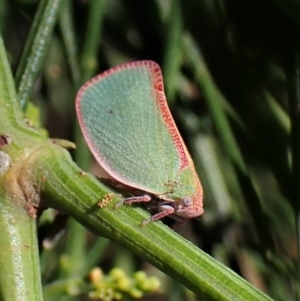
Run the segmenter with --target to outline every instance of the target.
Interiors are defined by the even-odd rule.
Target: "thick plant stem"
[[[34,218],[30,216],[25,208],[27,201],[25,195],[20,183],[25,185],[23,188],[28,189],[27,192],[35,192],[34,187],[26,182],[26,179],[21,177],[22,172],[18,167],[22,167],[21,160],[26,161],[26,152],[22,145],[24,143],[31,143],[34,145],[39,137],[39,141],[44,141],[37,132],[29,127],[23,122],[22,115],[17,101],[11,72],[2,38],[0,36],[0,97],[1,117],[0,128],[1,139],[0,191],[0,227],[1,231],[0,240],[0,301],[35,301],[42,300],[39,264],[39,257],[37,243],[36,226],[36,222]]]
[[[36,220],[30,216],[24,208],[15,203],[15,200],[9,199],[2,188],[0,192],[1,197],[0,204],[0,227],[1,231],[0,240],[0,291],[0,299],[3,301],[38,301],[42,300],[39,264],[39,256],[37,243],[36,224]]]
[[[113,204],[121,198],[113,197],[108,204],[100,205],[112,192],[103,187],[95,178],[83,173],[71,160],[67,153],[53,145],[53,147],[45,147],[35,162],[32,174],[36,179],[46,179],[41,188],[46,196],[51,200],[50,206],[68,213],[95,233],[100,234],[119,243],[154,265],[195,292],[205,300],[253,300],[262,301],[271,299],[253,287],[233,272],[219,263],[161,223],[152,223],[143,227],[142,222],[147,216],[145,210],[128,206],[123,206],[116,209]]]

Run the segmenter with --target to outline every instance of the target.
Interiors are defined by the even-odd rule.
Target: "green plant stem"
[[[0,133],[6,135],[9,142],[5,145],[1,147],[1,155],[5,154],[9,155],[11,161],[5,173],[1,174],[0,191],[0,227],[1,231],[0,240],[0,299],[4,301],[16,300],[25,301],[42,300],[39,264],[39,257],[37,244],[36,227],[36,222],[34,218],[30,217],[24,207],[27,202],[24,192],[21,188],[20,181],[20,173],[18,155],[22,154],[24,150],[21,145],[23,142],[35,144],[39,134],[31,128],[27,127],[22,118],[22,113],[16,100],[16,95],[11,72],[4,47],[2,38],[0,36],[0,101],[2,106],[1,113]],[[29,190],[33,187],[28,185]]]
[[[70,68],[72,77],[76,90],[80,87],[80,69],[78,61],[78,52],[75,39],[75,35],[74,24],[72,16],[72,2],[69,0],[65,0],[62,4],[60,16],[59,21],[60,28],[63,38],[66,49],[67,54],[67,58]]]
[[[103,22],[104,18],[105,6],[105,0],[94,0],[90,1],[88,22],[85,34],[85,41],[84,39],[82,54],[80,59],[81,73],[81,84],[82,84],[89,80],[94,74],[96,70],[97,66],[97,54],[100,43]],[[77,121],[76,120],[75,129],[75,137],[77,149],[76,148],[75,157],[76,161],[80,167],[84,169],[88,169],[89,167],[91,157],[85,141],[83,137]]]
[[[73,219],[69,217],[68,224],[68,230],[66,244],[65,255],[68,256],[68,265],[62,269],[62,273],[60,273],[60,279],[69,278],[77,275],[80,270],[82,266],[82,260],[86,255],[86,242],[87,232],[85,228],[80,224]]]
[[[65,46],[67,58],[74,86],[74,93],[79,89],[81,81],[80,66],[78,60],[78,51],[75,39],[75,34],[73,18],[72,17],[73,1],[65,0],[62,4],[59,21],[60,29]],[[66,256],[68,256],[68,265],[60,271],[60,278],[68,278],[78,274],[81,264],[82,258],[85,258],[86,229],[74,220],[70,218],[68,225],[69,230],[68,232],[66,246]],[[87,158],[84,158],[83,162],[80,162],[83,167],[87,169],[89,160],[89,153],[85,144],[85,151],[87,154]],[[75,118],[75,113],[73,109],[72,114]],[[76,123],[75,130],[78,126]],[[76,142],[78,148],[77,140]]]
[[[164,55],[163,68],[164,80],[166,84],[166,89],[169,103],[173,101],[178,87],[178,78],[180,69],[182,52],[183,21],[181,11],[181,5],[179,0],[174,0],[171,6],[170,13],[167,24],[167,30],[168,34],[166,38],[165,52]]]
[[[105,0],[91,0],[90,2],[88,23],[85,34],[85,40],[83,44],[84,46],[82,52],[81,62],[82,76],[82,83],[83,83],[90,79],[94,74],[97,67],[97,54],[100,43],[100,39],[101,37],[104,18],[105,6]]]
[[[43,291],[43,295],[44,301],[49,301],[49,300],[53,301],[56,300],[60,300],[62,299],[62,295],[66,292],[67,288],[70,283],[70,282],[78,280],[79,279],[75,279],[75,280],[67,278],[68,279],[53,281],[52,283],[45,286],[44,285]]]
[[[99,237],[96,241],[92,247],[87,254],[86,258],[85,258],[84,262],[81,263],[81,274],[82,276],[86,276],[91,269],[96,266],[104,252],[107,248],[111,241],[103,237]]]
[[[89,7],[89,17],[87,18],[88,22],[85,34],[85,41],[84,39],[82,54],[80,60],[81,73],[80,84],[82,84],[88,80],[93,76],[95,71],[97,67],[97,53],[100,43],[101,34],[104,14],[105,8],[105,0],[91,0]],[[74,134],[77,148],[75,154],[75,159],[77,163],[81,168],[85,169],[89,168],[91,156],[81,132],[77,121],[76,120]],[[75,83],[76,89],[79,89],[79,84],[78,87],[75,81]],[[77,47],[75,45],[72,47],[68,47],[69,49]],[[70,32],[72,29],[70,25],[69,30]]]
[[[87,174],[82,174],[81,170],[73,163],[68,153],[57,146],[47,147],[41,152],[41,156],[35,161],[33,173],[35,178],[43,178],[47,174],[47,179],[43,185],[44,194],[52,201],[50,205],[71,215],[95,233],[103,235],[121,244],[185,285],[206,300],[271,300],[233,272],[210,257],[193,245],[159,222],[150,224],[144,227],[140,225],[147,216],[147,212],[139,208],[134,208],[130,206],[123,206],[117,209],[112,205],[117,201],[116,197],[106,208],[99,209],[98,202],[110,192],[93,177]]]
[[[74,23],[72,19],[72,3],[70,0],[66,0],[63,5],[60,17],[60,27],[66,48],[70,68],[74,84],[76,91],[80,88],[81,83],[87,81],[94,73],[97,65],[96,62],[96,57],[98,49],[103,19],[104,7],[104,1],[102,0],[91,1],[89,13],[87,28],[85,36],[86,38],[84,44],[83,54],[82,73],[80,73],[80,65],[78,61],[78,52],[75,37]],[[69,228],[67,248],[66,253],[69,257],[69,261],[70,263],[62,276],[72,276],[78,274],[78,270],[82,267],[81,259],[85,257],[85,248],[86,230],[78,223],[71,219],[69,223]],[[76,142],[77,148],[75,154],[76,161],[82,168],[87,169],[89,168],[90,160],[90,153],[84,140],[77,122],[76,121],[75,130]]]
[[[31,28],[16,71],[15,81],[18,93],[18,100],[22,109],[24,110],[29,99],[36,79],[41,69],[50,41],[60,6],[62,0],[41,0]]]
[[[0,240],[0,251],[1,249],[0,264],[1,268],[0,275],[0,299],[3,301],[42,301],[42,293],[40,278],[39,259],[39,255],[37,243],[36,224],[36,220],[29,215],[24,208],[17,204],[15,199],[8,198],[7,191],[1,187],[0,192],[0,227],[1,231]],[[11,185],[13,183],[7,183]]]

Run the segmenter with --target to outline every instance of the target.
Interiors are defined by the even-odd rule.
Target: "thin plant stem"
[[[16,71],[15,82],[18,93],[18,100],[22,109],[24,110],[32,92],[36,78],[40,72],[51,38],[53,30],[62,0],[41,0],[31,28]]]

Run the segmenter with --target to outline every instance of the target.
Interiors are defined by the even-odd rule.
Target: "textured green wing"
[[[149,192],[160,194],[164,193],[171,188],[166,184],[175,182],[181,165],[180,155],[173,138],[169,125],[170,124],[177,130],[167,106],[163,90],[163,85],[160,70],[157,64],[151,61],[141,61],[123,65],[109,70],[95,77],[81,88],[76,99],[76,110],[82,131],[91,151],[101,166],[115,179],[124,184]]]

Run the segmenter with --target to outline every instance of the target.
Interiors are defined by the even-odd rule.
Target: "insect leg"
[[[127,198],[126,198],[123,200],[119,202],[115,205],[116,208],[121,206],[121,205],[134,203],[141,202],[149,202],[151,199],[152,198],[148,195],[144,195],[140,196],[135,196]]]
[[[163,218],[164,217],[174,213],[174,211],[175,211],[173,207],[168,205],[161,205],[160,208],[161,211],[155,214],[149,218],[144,221],[143,220],[142,226],[144,226],[150,222],[155,221],[156,221]]]

